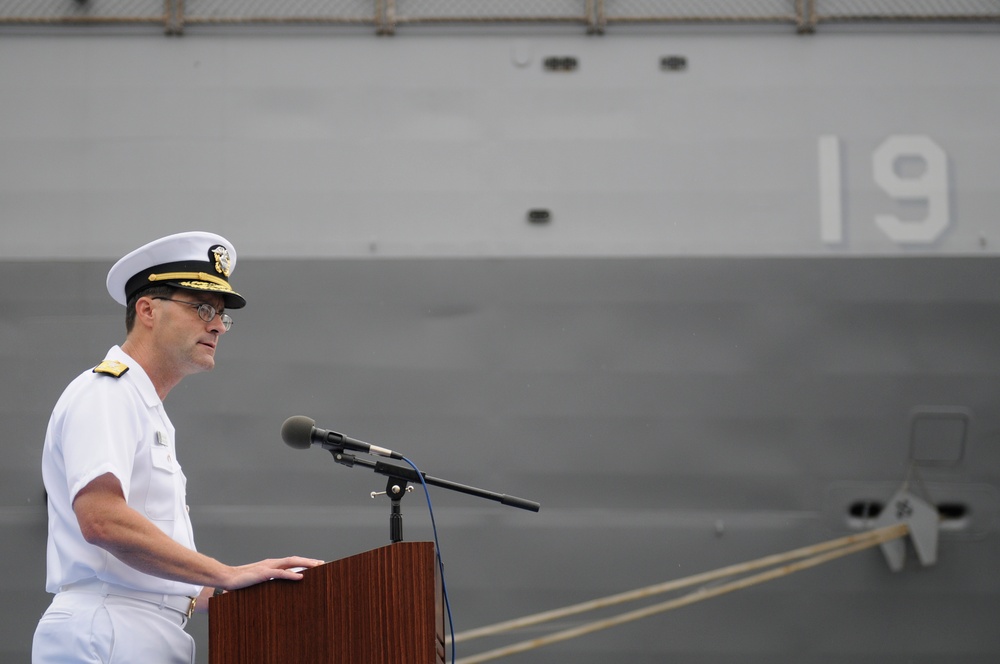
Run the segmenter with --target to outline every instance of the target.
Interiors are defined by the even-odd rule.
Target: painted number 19
[[[922,219],[904,219],[892,214],[875,214],[874,224],[893,241],[902,244],[928,244],[937,240],[950,226],[947,159],[943,150],[930,138],[922,135],[894,135],[885,139],[872,154],[873,177],[876,184],[893,199],[906,203],[921,203],[925,213]],[[818,145],[819,167],[820,231],[822,241],[827,244],[838,244],[844,241],[843,189],[840,140],[836,135],[820,136]]]

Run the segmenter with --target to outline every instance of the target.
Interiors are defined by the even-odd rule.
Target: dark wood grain
[[[209,664],[435,664],[444,661],[444,615],[440,580],[432,542],[400,542],[305,571],[301,582],[272,581],[211,598],[209,609]]]

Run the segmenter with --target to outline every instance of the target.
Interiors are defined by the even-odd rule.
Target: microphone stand
[[[402,542],[402,525],[401,498],[412,489],[408,482],[420,483],[422,479],[427,484],[494,501],[509,506],[535,512],[539,512],[540,504],[529,500],[485,490],[430,476],[423,472],[419,474],[412,468],[384,462],[358,458],[354,455],[345,452],[343,448],[328,449],[337,463],[350,467],[357,465],[366,467],[389,478],[384,492],[373,492],[372,497],[383,494],[390,497],[391,503],[390,526],[390,538],[392,543]]]

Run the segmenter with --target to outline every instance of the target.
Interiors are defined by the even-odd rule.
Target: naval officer
[[[32,652],[32,663],[194,664],[194,641],[184,628],[194,611],[206,611],[210,594],[249,586],[272,578],[294,580],[303,578],[297,568],[311,568],[322,561],[294,556],[233,567],[196,551],[185,499],[185,479],[177,453],[192,437],[182,435],[180,445],[163,403],[169,392],[186,376],[214,368],[218,343],[233,323],[228,311],[244,307],[247,301],[228,282],[236,263],[236,251],[224,237],[204,232],[186,232],[158,239],[124,256],[109,271],[106,284],[111,297],[126,308],[126,339],[108,352],[104,360],[72,381],[56,404],[46,431],[41,470],[48,497],[47,591],[56,595],[35,629]]]

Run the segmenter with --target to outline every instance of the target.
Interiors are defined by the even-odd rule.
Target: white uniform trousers
[[[34,635],[32,650],[32,664],[195,664],[195,641],[184,629],[188,617],[174,609],[132,598],[90,591],[67,590],[57,594],[39,622]]]

